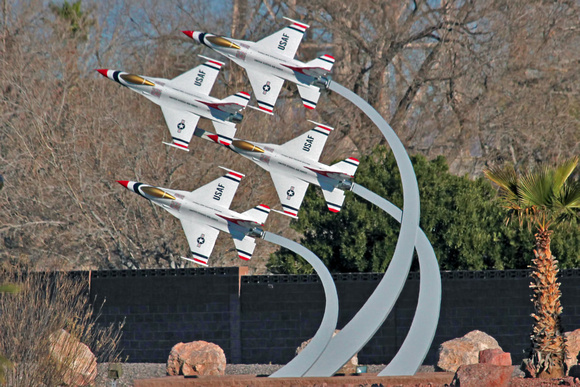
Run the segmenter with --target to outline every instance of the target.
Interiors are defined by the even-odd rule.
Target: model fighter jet
[[[285,17],[293,24],[257,42],[246,41],[223,37],[197,31],[182,31],[188,36],[200,43],[227,57],[245,69],[258,103],[259,109],[271,114],[285,79],[296,84],[304,105],[307,109],[315,109],[320,95],[320,88],[312,84],[320,77],[322,77],[330,72],[335,60],[332,56],[325,55],[306,63],[293,59],[306,30],[310,26]]]
[[[217,78],[220,69],[223,63],[206,58],[206,62],[170,80],[143,76],[114,70],[101,69],[97,70],[102,75],[123,85],[147,98],[160,106],[172,137],[172,143],[164,144],[188,151],[188,146],[199,119],[203,117],[211,120],[222,142],[228,143],[235,133],[235,123],[240,123],[243,117],[238,111],[245,108],[251,96],[243,91],[222,100],[210,97],[209,94]]]
[[[232,237],[239,256],[242,260],[249,260],[255,248],[255,239],[248,235],[261,237],[263,233],[262,227],[267,218],[270,211],[269,207],[261,204],[241,214],[229,209],[231,203],[240,181],[244,175],[230,170],[227,174],[191,192],[156,187],[133,181],[118,181],[121,185],[147,199],[166,210],[180,220],[194,258],[181,257],[206,267],[220,230],[229,233]]]
[[[330,212],[340,212],[344,201],[344,189],[350,189],[351,185],[350,181],[353,178],[359,164],[358,160],[351,157],[330,166],[318,162],[328,136],[333,128],[313,122],[317,127],[282,145],[268,144],[247,141],[234,138],[229,145],[222,144],[231,150],[251,160],[270,173],[283,208],[283,212],[296,219],[309,184],[314,184],[320,186]],[[194,135],[220,144],[219,137],[202,129],[197,128]]]

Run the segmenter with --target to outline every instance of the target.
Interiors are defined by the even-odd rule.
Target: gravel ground
[[[161,377],[166,376],[165,367],[166,363],[123,363],[123,375],[117,383],[117,387],[126,387],[133,386],[133,379],[143,379]],[[253,364],[231,364],[226,366],[226,374],[231,375],[240,375],[244,374],[255,375],[271,374],[283,366],[281,365]],[[111,386],[111,380],[107,379],[108,364],[98,364],[99,375],[97,379],[96,386]],[[384,365],[368,365],[368,373],[378,373],[386,366]],[[418,372],[434,372],[434,366],[421,366]]]

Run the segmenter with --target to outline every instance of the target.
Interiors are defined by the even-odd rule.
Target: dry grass
[[[97,361],[119,361],[118,345],[121,335],[122,324],[101,327],[94,324],[98,314],[94,309],[89,299],[87,278],[58,272],[44,273],[36,273],[10,268],[0,270],[0,283],[11,283],[17,285],[20,290],[14,294],[0,294],[0,352],[12,362],[12,367],[6,372],[6,384],[10,386],[56,386],[71,377],[72,369],[78,374],[90,373],[91,363],[79,361],[78,346],[72,345],[73,339],[66,339],[57,356],[51,345],[64,329],[73,338],[87,345],[97,357]]]

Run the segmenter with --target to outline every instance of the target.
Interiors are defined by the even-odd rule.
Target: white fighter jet
[[[243,117],[238,111],[245,108],[251,96],[243,91],[222,100],[208,96],[217,78],[220,69],[224,63],[204,57],[207,61],[203,64],[192,69],[170,80],[131,74],[120,71],[104,69],[95,70],[104,76],[119,83],[144,96],[160,106],[172,137],[172,143],[163,143],[171,146],[188,151],[188,146],[199,119],[203,117],[211,120],[222,142],[229,143],[235,134],[235,123],[240,123]]]
[[[235,193],[243,175],[230,170],[227,174],[191,192],[156,187],[133,181],[118,181],[121,185],[147,199],[166,210],[180,220],[194,258],[181,257],[206,267],[220,230],[229,233],[232,237],[239,256],[242,260],[250,260],[255,248],[255,240],[249,235],[261,237],[263,233],[262,227],[268,216],[271,208],[262,204],[240,214],[229,209]]]
[[[255,94],[260,110],[272,114],[274,106],[285,80],[292,82],[296,84],[304,105],[307,109],[315,109],[320,95],[320,88],[312,84],[319,77],[324,76],[330,72],[335,60],[331,55],[325,55],[306,63],[293,59],[306,30],[309,26],[300,22],[285,18],[293,23],[293,24],[257,42],[246,41],[223,37],[197,31],[183,31],[183,33],[200,43],[227,57],[245,69]]]
[[[340,212],[344,201],[344,189],[350,189],[352,180],[359,164],[358,160],[351,157],[330,166],[318,162],[328,136],[333,128],[313,122],[317,127],[281,145],[267,144],[247,141],[234,138],[231,144],[223,146],[249,159],[270,173],[283,208],[283,212],[291,217],[296,218],[309,184],[314,184],[320,186],[330,212]],[[220,144],[218,136],[197,127],[194,135]]]

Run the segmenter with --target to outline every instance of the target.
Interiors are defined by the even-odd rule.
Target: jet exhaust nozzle
[[[238,112],[232,115],[228,118],[228,121],[235,123],[241,123],[243,119],[243,115],[240,113]]]
[[[265,236],[265,232],[261,229],[257,227],[252,227],[254,228],[251,228],[248,234],[248,235],[259,238],[263,238]]]

